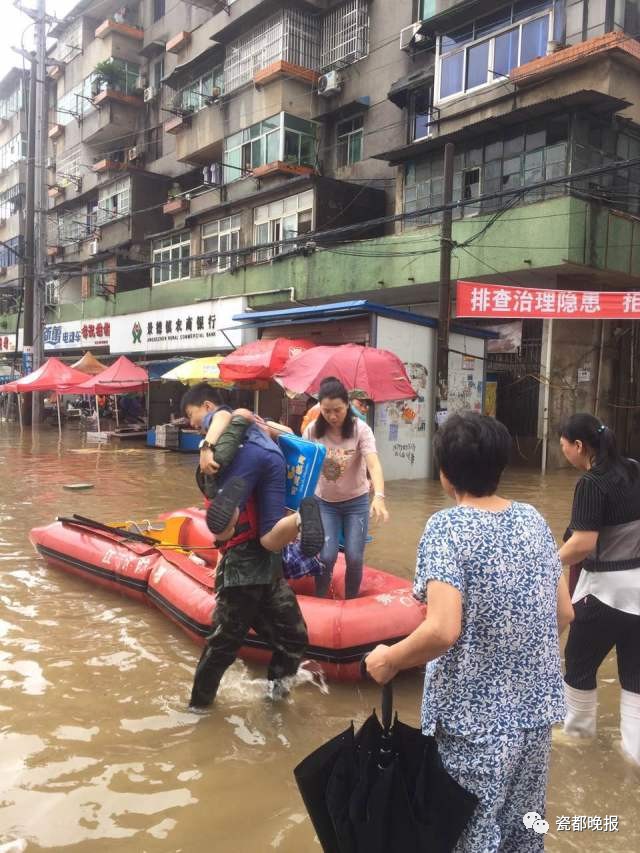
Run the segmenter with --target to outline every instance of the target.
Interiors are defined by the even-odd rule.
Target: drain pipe
[[[600,340],[598,364],[597,372],[595,398],[594,413],[595,417],[598,418],[599,414],[602,378],[603,356],[604,349],[605,329],[605,322],[603,319],[600,323]]]
[[[544,388],[543,403],[542,453],[541,466],[541,472],[544,476],[547,471],[547,459],[549,439],[550,413],[551,381],[551,363],[553,331],[553,319],[548,320],[545,354],[545,368],[546,380]]]

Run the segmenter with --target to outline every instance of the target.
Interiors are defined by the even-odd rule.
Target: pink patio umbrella
[[[356,389],[362,390],[368,398],[376,402],[399,400],[417,397],[417,393],[412,386],[402,361],[390,351],[353,344],[336,346],[317,346],[291,359],[275,378],[286,390],[316,396],[321,382],[327,376],[337,377],[349,391]]]

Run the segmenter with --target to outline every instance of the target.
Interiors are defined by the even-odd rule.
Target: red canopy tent
[[[23,393],[46,391],[53,391],[61,393],[68,389],[74,389],[88,378],[86,374],[65,364],[55,357],[50,357],[37,370],[5,386],[5,390]],[[58,398],[57,403],[59,432],[61,432],[60,404]]]
[[[87,379],[72,390],[97,396],[101,394],[123,394],[138,391],[143,391],[148,387],[149,379],[147,371],[137,365],[124,356],[120,356],[115,362],[100,373]],[[116,405],[116,423],[118,423],[118,414]],[[98,415],[98,431],[100,431],[99,414]]]
[[[149,377],[147,371],[132,362],[125,356],[121,356],[118,360],[95,376],[88,378],[84,374],[84,381],[72,390],[82,393],[95,395],[102,394],[117,394],[138,391],[144,391],[149,381]]]
[[[12,389],[24,393],[40,391],[58,391],[67,386],[74,387],[88,379],[86,374],[65,364],[55,357],[51,357],[46,360],[40,368],[10,384]]]

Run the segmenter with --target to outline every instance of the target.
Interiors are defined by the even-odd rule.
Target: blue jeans
[[[326,597],[331,581],[334,566],[338,556],[340,536],[344,532],[344,545],[346,566],[345,587],[345,599],[357,597],[362,577],[364,550],[368,531],[369,509],[369,498],[367,493],[356,498],[340,502],[329,502],[318,499],[325,535],[325,542],[319,558],[325,568],[322,574],[316,577],[316,594],[321,597]]]

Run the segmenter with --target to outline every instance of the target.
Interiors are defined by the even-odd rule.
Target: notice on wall
[[[244,311],[244,298],[214,300],[171,308],[112,317],[110,351],[115,354],[130,353],[158,353],[202,350],[207,351],[219,351],[230,350],[243,344],[246,340],[247,329],[232,320],[233,316]]]
[[[464,281],[457,281],[456,317],[463,318],[483,317],[570,319],[592,320],[597,319],[640,319],[640,292],[579,291],[553,290],[494,285]]]

